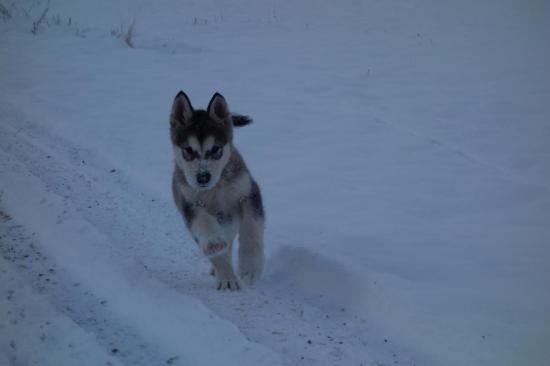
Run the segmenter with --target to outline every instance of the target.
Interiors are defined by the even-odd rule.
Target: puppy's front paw
[[[230,291],[236,291],[240,290],[240,287],[238,282],[236,278],[231,278],[233,279],[218,279],[218,282],[217,289],[223,291],[229,290]]]
[[[247,257],[249,256],[241,256],[239,259],[239,275],[242,281],[248,285],[253,285],[260,278],[263,271],[263,267],[264,259],[262,255]]]
[[[228,247],[228,243],[221,241],[213,241],[203,246],[203,251],[205,255],[211,257],[219,254],[224,252]]]

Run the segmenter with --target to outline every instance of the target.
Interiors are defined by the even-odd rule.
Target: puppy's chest
[[[211,215],[215,217],[219,224],[223,226],[228,226],[233,224],[238,219],[240,202],[241,196],[233,189],[214,189],[214,190],[203,192],[195,192],[186,198],[198,209],[203,209]]]
[[[220,193],[213,195],[206,195],[203,199],[199,199],[196,203],[198,206],[202,206],[210,215],[214,216],[220,225],[224,226],[231,225],[233,221],[237,219],[239,204],[238,200],[233,199],[233,197],[224,196]]]

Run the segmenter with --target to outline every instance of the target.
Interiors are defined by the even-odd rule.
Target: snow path
[[[103,233],[111,232],[107,227],[93,224],[78,212],[91,206],[90,196],[86,198],[87,207],[79,206],[74,197],[91,192],[89,184],[78,188],[78,181],[70,176],[63,179],[65,173],[70,171],[54,163],[47,168],[52,175],[38,169],[44,159],[55,159],[45,151],[33,149],[38,155],[23,156],[17,146],[24,145],[23,131],[4,131],[4,136],[19,136],[15,144],[4,143],[2,161],[9,164],[9,168],[5,167],[1,170],[7,196],[4,200],[9,212],[17,219],[37,223],[28,229],[36,233],[38,242],[49,247],[47,255],[53,259],[53,264],[60,264],[74,283],[80,283],[97,297],[103,297],[115,317],[125,322],[130,322],[137,333],[145,334],[152,339],[152,345],[164,352],[185,352],[174,357],[182,358],[183,362],[195,364],[215,364],[220,361],[217,354],[205,352],[212,347],[229,359],[238,359],[242,362],[254,365],[260,363],[277,363],[277,356],[245,341],[235,327],[220,320],[209,320],[213,316],[194,299],[171,291],[153,278],[149,279],[146,272],[137,271],[138,264],[120,253],[121,247],[111,251],[114,239]],[[37,193],[22,197],[10,193],[10,184]],[[47,182],[54,177],[65,182],[55,188]],[[94,195],[99,200],[95,203],[101,205],[101,195]],[[83,256],[87,259],[87,263],[77,259]],[[14,153],[16,161],[6,151]],[[216,329],[216,337],[211,332],[212,328]],[[185,343],[194,345],[186,349]],[[99,271],[101,276],[94,275]],[[191,336],[194,342],[188,341]]]
[[[246,360],[246,354],[229,341],[243,337],[276,350],[286,364],[370,364],[379,359],[393,359],[406,364],[406,357],[380,335],[369,334],[367,321],[359,317],[346,299],[353,299],[353,279],[338,265],[306,251],[283,250],[269,263],[270,271],[257,288],[236,293],[213,292],[213,282],[207,274],[208,265],[195,249],[191,241],[182,245],[183,227],[170,202],[161,202],[136,189],[119,171],[107,169],[90,153],[44,131],[19,114],[4,107],[1,114],[5,122],[0,128],[2,138],[0,178],[3,182],[2,204],[13,217],[2,223],[5,234],[1,247],[5,257],[17,265],[27,268],[24,275],[28,286],[38,279],[34,290],[47,298],[56,311],[96,336],[104,350],[125,364],[185,363],[214,365],[227,347],[235,347],[239,354],[228,352],[229,359]],[[341,303],[335,298],[322,299],[323,293],[309,293],[315,298],[311,301],[299,295],[301,288],[295,289],[285,273],[293,261],[299,262],[305,275],[316,277],[328,293],[341,296]],[[229,344],[223,346],[209,338],[221,328],[219,319],[202,326],[184,315],[208,313],[202,303],[221,318],[235,323],[243,334],[219,334],[220,342]],[[208,332],[208,342],[218,351],[212,360],[185,348],[187,327],[193,329],[193,345],[200,344],[199,328]],[[13,187],[34,192],[26,197],[10,194]],[[320,266],[331,275],[319,277],[316,273]],[[276,359],[272,359],[255,363],[274,365]],[[83,256],[90,260],[85,267],[78,258]],[[18,222],[33,222],[31,226],[21,226]],[[346,281],[350,288],[339,288]],[[136,216],[140,213],[147,213],[147,218]],[[100,277],[93,276],[95,271],[102,272]],[[110,187],[110,191],[101,191],[104,186]],[[44,253],[44,243],[50,243]]]

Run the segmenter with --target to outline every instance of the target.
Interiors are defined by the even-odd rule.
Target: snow
[[[119,361],[99,346],[93,334],[88,333],[68,317],[58,314],[46,300],[32,289],[25,280],[18,275],[19,270],[3,259],[0,259],[3,280],[0,285],[2,294],[6,296],[1,308],[2,314],[9,316],[3,317],[2,332],[0,336],[0,341],[2,356],[0,360],[3,365],[9,365],[10,358],[17,360],[20,364],[59,365],[92,365],[103,364],[122,365]]]
[[[543,1],[318,1],[93,1],[22,1],[4,6],[11,14],[0,19],[0,312],[0,364],[82,365],[215,365],[219,364],[268,365],[550,365],[550,266],[550,104],[550,6]],[[196,107],[204,107],[215,91],[223,93],[233,111],[252,115],[254,124],[235,131],[236,143],[261,187],[267,211],[267,261],[265,277],[255,286],[236,293],[216,292],[208,265],[188,235],[170,197],[172,154],[168,136],[168,112],[173,96],[182,88]],[[125,32],[135,19],[132,49],[117,34]],[[30,30],[47,6],[46,22]]]

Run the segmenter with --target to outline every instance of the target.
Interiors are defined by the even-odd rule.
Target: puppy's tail
[[[251,117],[244,115],[234,114],[232,115],[233,125],[236,127],[240,127],[248,125],[252,123],[253,121]]]

